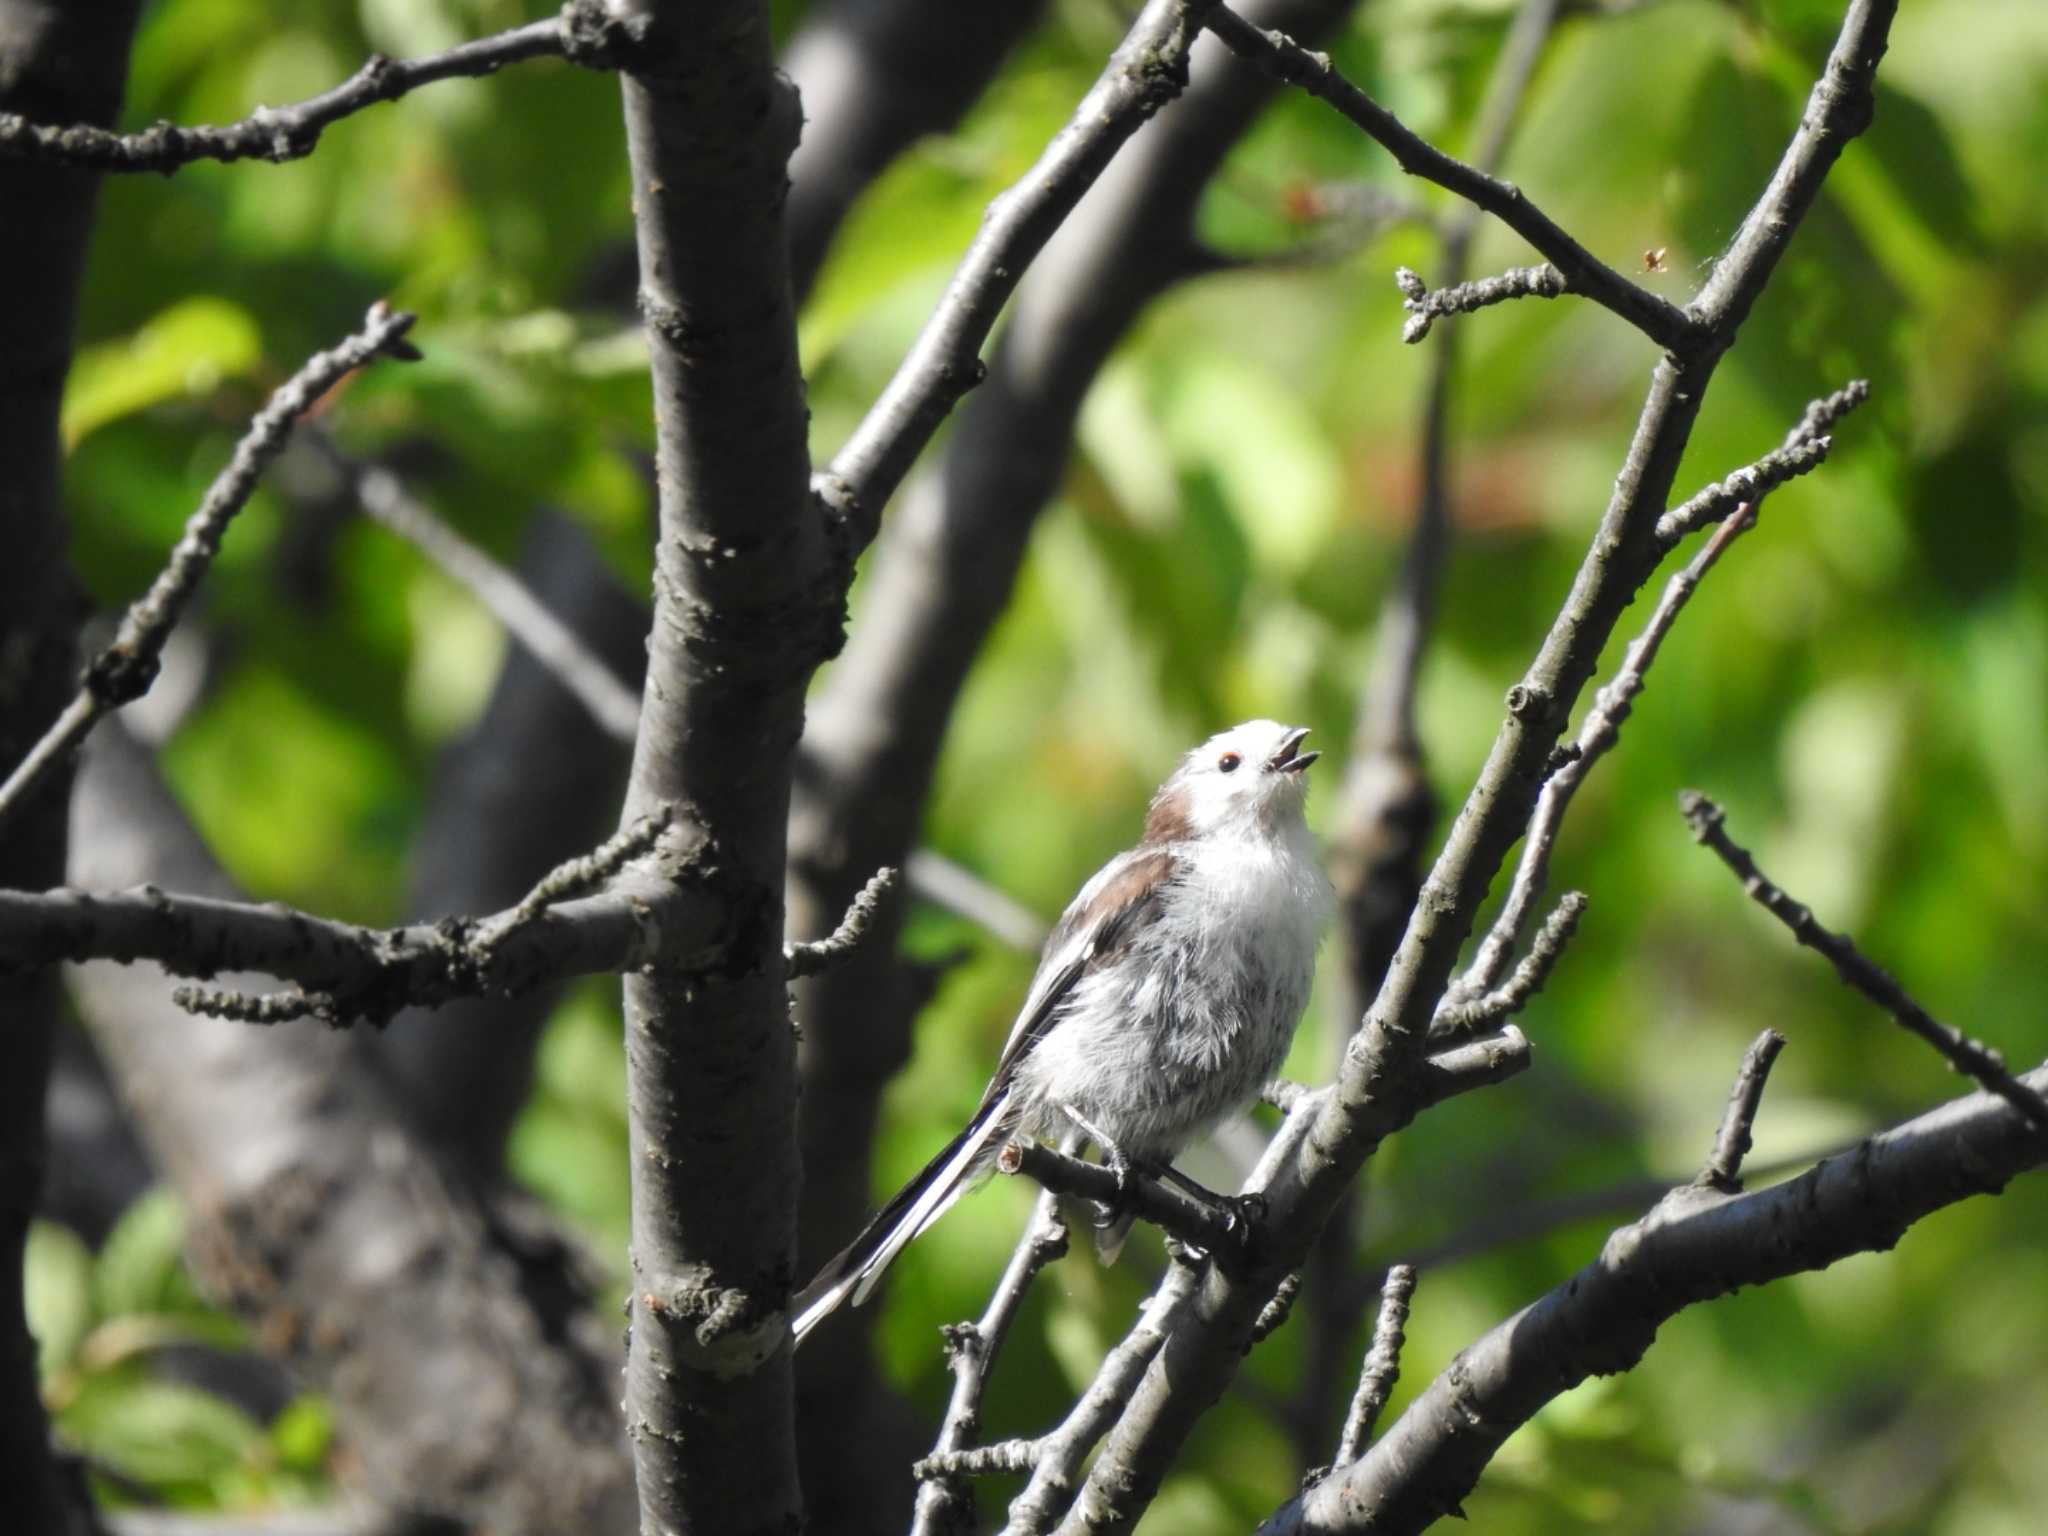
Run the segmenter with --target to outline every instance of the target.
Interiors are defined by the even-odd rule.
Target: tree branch
[[[1313,1127],[1277,1146],[1251,1187],[1269,1202],[1263,1270],[1240,1277],[1213,1268],[1174,1322],[1168,1341],[1104,1447],[1068,1519],[1069,1529],[1127,1530],[1146,1506],[1192,1427],[1228,1387],[1254,1322],[1281,1273],[1298,1266],[1343,1189],[1384,1138],[1405,1126],[1421,1108],[1419,1072],[1428,1026],[1486,891],[1534,806],[1560,734],[1620,616],[1663,553],[1654,532],[1713,371],[1747,310],[1725,264],[1710,285],[1718,296],[1707,335],[1661,357],[1612,497],[1561,612],[1523,680],[1508,691],[1508,716],[1422,891],[1387,977],[1350,1046],[1334,1092],[1321,1100]],[[1868,79],[1896,6],[1888,0],[1853,0],[1813,105],[1787,150],[1785,164],[1757,205],[1787,237],[1849,135],[1867,121]],[[1746,239],[1737,241],[1742,283],[1762,281],[1783,239],[1766,249]],[[1254,53],[1274,45],[1254,37]]]
[[[1767,879],[1746,850],[1734,843],[1725,830],[1725,813],[1718,804],[1696,791],[1681,795],[1681,807],[1697,841],[1712,849],[1743,884],[1743,890],[1789,929],[1798,942],[1817,951],[1832,964],[1844,983],[1884,1009],[1897,1024],[1935,1048],[1957,1073],[1973,1078],[1987,1090],[2005,1099],[2034,1127],[2048,1133],[2048,1102],[2008,1072],[2001,1054],[1929,1015],[1887,971],[1863,955],[1851,939],[1822,927],[1810,909]]]
[[[788,977],[793,980],[818,973],[842,961],[868,939],[878,908],[897,881],[898,871],[886,866],[876,872],[853,900],[838,928],[824,940],[785,945],[785,963]]]
[[[1587,905],[1587,898],[1580,892],[1568,892],[1553,910],[1513,975],[1503,984],[1468,1002],[1453,1002],[1448,994],[1432,1020],[1430,1031],[1433,1038],[1451,1038],[1517,1014],[1542,987],[1574,933]]]
[[[1743,1161],[1752,1147],[1751,1134],[1769,1072],[1786,1042],[1786,1037],[1769,1028],[1758,1035],[1745,1054],[1711,1150],[1696,1183],[1729,1194],[1739,1193],[1742,1187],[1740,1178]]]
[[[1190,48],[1214,0],[1149,0],[1124,41],[1074,114],[1025,176],[990,204],[978,233],[933,314],[887,387],[815,486],[821,501],[849,524],[856,545],[871,539],[883,507],[957,400],[987,376],[978,351],[1029,264],[1134,132],[1185,88]]]
[[[1704,345],[1710,335],[1699,319],[1638,285],[1593,255],[1531,202],[1517,187],[1458,161],[1429,144],[1339,74],[1327,56],[1311,52],[1280,33],[1262,31],[1220,4],[1204,21],[1232,49],[1274,75],[1327,102],[1386,148],[1405,172],[1430,180],[1494,215],[1543,254],[1562,275],[1570,291],[1579,293],[1617,314],[1670,352],[1690,352]]]
[[[1843,148],[1868,127],[1875,113],[1875,79],[1899,0],[1849,0],[1840,34],[1809,97],[1801,122],[1765,191],[1716,265],[1690,310],[1718,337],[1732,339],[1762,292]]]
[[[491,911],[512,905],[563,858],[594,846],[616,827],[630,748],[601,734],[585,707],[529,649],[508,646],[487,704],[469,731],[439,754],[411,850],[404,912],[415,919],[441,913]],[[431,1021],[405,1012],[367,1041],[416,1124],[446,1159],[486,1188],[502,1188],[507,1136],[533,1090],[534,1052],[562,988],[554,983],[508,998],[456,998],[438,1006]],[[636,685],[630,693],[637,716],[637,671],[646,662],[647,610],[617,583],[578,526],[545,511],[530,522],[513,579],[571,626],[598,662]]]
[[[153,961],[175,974],[204,979],[222,971],[259,971],[292,982],[307,994],[322,994],[332,1022],[383,1022],[403,1007],[461,997],[515,993],[564,976],[632,970],[657,953],[706,957],[717,953],[729,919],[695,877],[657,889],[632,881],[607,894],[525,907],[483,918],[454,918],[393,929],[373,929],[314,916],[282,906],[167,893],[151,885],[114,893],[61,889],[39,893],[0,890],[0,970],[16,970],[64,961]],[[193,992],[194,1006],[219,999]]]
[[[944,1328],[947,1354],[956,1383],[932,1454],[913,1469],[919,1481],[912,1536],[932,1536],[969,1529],[973,1519],[973,1495],[961,1475],[985,1470],[965,1458],[981,1457],[990,1470],[1026,1471],[1032,1463],[1002,1456],[1003,1446],[977,1448],[972,1444],[980,1431],[983,1400],[995,1361],[1032,1282],[1043,1268],[1068,1253],[1068,1233],[1060,1215],[1058,1195],[1049,1189],[1037,1200],[1033,1215],[980,1320]]]
[[[75,1004],[158,1166],[179,1191],[188,1213],[187,1251],[200,1284],[249,1323],[254,1342],[327,1392],[349,1450],[336,1469],[372,1498],[518,1536],[624,1530],[634,1506],[631,1465],[619,1435],[616,1338],[587,1311],[589,1297],[542,1258],[539,1231],[514,1236],[466,1179],[451,1177],[414,1131],[357,1037],[312,1030],[259,1030],[178,1015],[155,971],[89,963],[68,976]],[[87,748],[73,805],[73,879],[99,884],[173,880],[228,908],[235,893],[158,780],[146,755],[117,723]],[[451,1412],[450,1383],[467,1384]]]
[[[644,1528],[766,1536],[801,1523],[788,1318],[798,1182],[796,1045],[785,975],[783,894],[792,771],[811,675],[842,642],[850,547],[811,499],[805,407],[788,270],[787,173],[802,121],[794,89],[776,69],[766,0],[709,0],[683,8],[657,0],[608,0],[631,45],[622,91],[656,423],[657,530],[647,677],[622,826],[666,803],[717,852],[705,892],[725,913],[730,939],[710,967],[666,943],[624,986],[632,1232],[625,1401]]]
[[[1411,315],[1403,328],[1402,339],[1405,344],[1416,344],[1428,336],[1436,318],[1474,312],[1493,305],[1526,297],[1553,299],[1573,291],[1566,277],[1553,264],[1514,268],[1487,278],[1469,281],[1456,281],[1432,291],[1415,271],[1404,267],[1396,269],[1395,281],[1404,298],[1403,308]]]
[[[603,16],[599,0],[573,0],[557,18],[539,21],[417,60],[401,61],[373,54],[348,81],[302,103],[282,108],[259,107],[247,118],[227,125],[186,127],[162,122],[136,134],[120,134],[87,124],[45,125],[14,113],[0,113],[0,157],[24,158],[114,172],[170,172],[201,159],[229,162],[255,158],[278,164],[311,155],[326,127],[376,104],[396,99],[424,85],[451,78],[486,76],[509,64],[542,57],[566,57],[591,67],[610,67],[590,28]]]
[[[1455,331],[1441,336],[1430,357],[1420,438],[1416,517],[1398,573],[1378,615],[1370,669],[1359,702],[1328,862],[1339,902],[1343,963],[1330,999],[1331,1072],[1340,1071],[1344,1052],[1397,949],[1422,880],[1422,860],[1439,812],[1416,719],[1416,696],[1452,529],[1450,451],[1459,349]],[[1303,1469],[1319,1461],[1330,1441],[1332,1419],[1341,1408],[1343,1360],[1358,1311],[1350,1299],[1362,1191],[1353,1187],[1336,1202],[1308,1264],[1310,1343],[1292,1430]],[[1522,0],[1494,63],[1470,138],[1475,166],[1491,175],[1503,160],[1522,99],[1556,22],[1557,0]],[[1453,285],[1463,278],[1483,212],[1461,204],[1442,230],[1443,273]]]
[[[1723,520],[1739,508],[1750,507],[1779,486],[1820,466],[1832,448],[1832,438],[1826,435],[1803,439],[1769,454],[1702,491],[1658,520],[1658,538],[1674,545],[1690,533]]]
[[[1130,1399],[1165,1342],[1167,1326],[1196,1288],[1200,1272],[1195,1266],[1176,1260],[1126,1336],[1105,1358],[1089,1388],[1057,1429],[1031,1444],[1033,1459],[1029,1481],[1009,1506],[1004,1536],[1040,1536],[1051,1530],[1072,1498],[1083,1461]]]
[[[1026,1176],[1054,1194],[1087,1200],[1116,1212],[1134,1214],[1204,1252],[1221,1257],[1241,1256],[1256,1238],[1256,1226],[1226,1208],[1199,1199],[1180,1186],[1140,1169],[1124,1173],[1059,1151],[1033,1140],[1011,1141],[999,1155],[997,1166],[1001,1173]]]
[[[992,5],[962,5],[956,0],[840,0],[813,8],[782,54],[782,66],[801,92],[807,127],[791,163],[789,216],[792,282],[799,299],[809,291],[846,212],[889,163],[921,136],[949,129],[982,93],[1014,48],[1042,17],[1042,0]]]
[[[463,536],[408,490],[403,480],[385,465],[357,461],[342,451],[326,431],[316,429],[307,435],[322,457],[348,481],[365,514],[415,547],[448,578],[476,598],[520,645],[583,706],[590,718],[610,739],[630,748],[638,733],[640,699],[615,667],[559,617],[520,575]],[[912,894],[981,926],[1012,947],[1036,951],[1047,929],[1036,915],[970,871],[928,849],[917,849],[908,857],[907,880]]]
[[[1344,1423],[1334,1462],[1340,1466],[1356,1460],[1370,1444],[1376,1425],[1399,1378],[1399,1363],[1410,1302],[1416,1283],[1416,1270],[1409,1265],[1391,1265],[1382,1283],[1378,1314],[1372,1343],[1363,1363],[1357,1390]]]
[[[1787,1182],[1749,1194],[1728,1194],[1693,1183],[1670,1192],[1641,1220],[1610,1235],[1599,1259],[1466,1349],[1414,1402],[1371,1452],[1279,1510],[1261,1529],[1261,1535],[1388,1536],[1419,1531],[1456,1508],[1503,1442],[1545,1404],[1590,1376],[1623,1372],[1639,1362],[1661,1324],[1684,1307],[1799,1272],[1822,1269],[1854,1253],[1887,1250],[1921,1217],[1972,1195],[1998,1192],[2012,1176],[2040,1165],[2048,1151],[2032,1126],[1998,1097],[1977,1093],[1873,1137]],[[2029,1074],[2024,1085],[2036,1095],[2048,1088],[2048,1067]]]
[[[1506,900],[1465,975],[1453,986],[1447,1002],[1461,1005],[1497,985],[1546,887],[1555,843],[1573,797],[1594,765],[1614,747],[1663,643],[1701,582],[1735,540],[1754,527],[1769,486],[1762,486],[1745,509],[1725,518],[1685,568],[1670,578],[1646,626],[1630,644],[1615,677],[1597,692],[1565,763],[1545,782],[1530,820],[1522,855]],[[1784,440],[1788,448],[1812,439],[1868,398],[1868,384],[1860,379],[1811,404]],[[1671,514],[1659,522],[1660,535]]]
[[[1195,39],[1185,93],[1122,149],[1051,237],[1016,290],[989,358],[989,380],[961,405],[937,462],[898,498],[865,572],[867,597],[846,649],[810,701],[790,827],[790,936],[813,939],[831,930],[860,882],[879,864],[904,866],[919,894],[949,903],[917,849],[934,774],[965,679],[1008,600],[1038,515],[1062,482],[1081,405],[1105,358],[1151,300],[1185,279],[1196,210],[1217,168],[1277,87],[1207,36]],[[883,912],[876,941],[835,971],[804,983],[797,994],[803,1041],[801,1246],[808,1265],[843,1246],[869,1201],[871,1157],[882,1091],[910,1053],[912,1020],[931,986],[928,969],[903,963],[896,941],[896,912]],[[807,1341],[798,1364],[798,1414],[814,1520],[869,1519],[875,1465],[843,1431],[849,1417],[875,1424],[877,1371],[867,1342],[873,1308]],[[1314,36],[1335,28],[1354,0],[1255,0],[1259,13]],[[985,902],[949,904],[978,918]]]
[[[113,642],[87,665],[82,689],[0,787],[0,822],[11,814],[45,774],[69,756],[103,716],[144,695],[156,677],[163,645],[217,553],[228,524],[250,499],[265,468],[282,450],[299,418],[344,376],[381,355],[412,361],[420,355],[403,339],[416,317],[389,309],[380,301],[370,309],[362,328],[335,347],[308,360],[258,414],[189,521],[166,566],[145,595],[130,607]]]
[[[411,492],[399,475],[385,465],[358,461],[343,453],[325,430],[309,432],[308,440],[350,485],[364,513],[415,547],[451,580],[474,596],[496,620],[582,704],[593,720],[614,741],[631,743],[638,730],[639,699],[606,661],[547,606],[519,576],[462,535]]]
[[[1819,466],[1833,445],[1827,430],[1869,398],[1869,381],[1858,379],[1831,395],[1812,402],[1778,449],[1722,481],[1705,489],[1658,520],[1658,536],[1673,545],[1690,533],[1724,519],[1745,505],[1754,513],[1765,495],[1786,481]]]
[[[0,162],[0,203],[6,227],[0,246],[0,519],[0,764],[11,764],[37,740],[68,698],[77,674],[78,588],[69,568],[60,422],[94,220],[98,178],[62,167]],[[13,1525],[57,1536],[85,1536],[96,1524],[80,1487],[52,1455],[51,1424],[38,1381],[38,1350],[24,1311],[24,1252],[49,1156],[45,1133],[50,1065],[64,1007],[53,972],[0,977],[0,1234],[0,1483]],[[0,0],[0,109],[105,124],[118,116],[139,0],[52,4],[43,0]],[[59,770],[29,802],[29,811],[0,826],[0,883],[40,887],[64,879],[69,774]]]

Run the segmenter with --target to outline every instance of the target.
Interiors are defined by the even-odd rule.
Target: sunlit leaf
[[[249,372],[263,353],[256,320],[242,306],[223,298],[195,297],[175,302],[127,338],[86,348],[76,358],[67,383],[61,428],[67,449],[97,429],[126,415],[177,399],[202,399],[216,390],[224,379]]]

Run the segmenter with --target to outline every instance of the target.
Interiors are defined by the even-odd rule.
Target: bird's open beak
[[[1309,733],[1308,728],[1299,728],[1289,732],[1279,749],[1266,765],[1268,771],[1298,773],[1305,769],[1319,757],[1321,753],[1313,751],[1304,753],[1299,750]]]

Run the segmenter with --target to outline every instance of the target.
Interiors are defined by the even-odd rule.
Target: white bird
[[[1317,946],[1333,900],[1303,816],[1306,768],[1321,754],[1300,751],[1308,730],[1256,719],[1219,734],[1189,753],[1153,797],[1140,844],[1113,858],[1084,885],[1047,939],[1033,983],[978,1109],[963,1128],[792,1301],[797,1342],[846,1299],[862,1303],[895,1257],[990,1169],[1005,1143],[1018,1136],[1092,1139],[1112,1163],[1163,1169],[1186,1145],[1247,1104],[1279,1069],[1309,995]],[[1098,1241],[1112,1258],[1127,1218]]]

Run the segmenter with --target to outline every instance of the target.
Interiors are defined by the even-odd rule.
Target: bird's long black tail
[[[902,1248],[940,1217],[993,1159],[1010,1097],[1004,1093],[985,1103],[965,1128],[887,1203],[843,1251],[834,1257],[792,1300],[793,1332],[798,1344],[813,1327],[849,1297],[858,1306]]]

